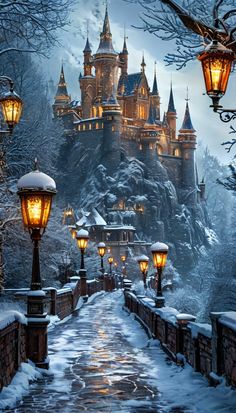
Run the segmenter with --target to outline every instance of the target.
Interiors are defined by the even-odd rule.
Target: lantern
[[[121,255],[121,257],[120,257],[122,262],[125,262],[126,260],[126,255]]]
[[[149,258],[147,256],[143,255],[137,258],[139,259],[137,259],[139,266],[140,270],[142,273],[146,273],[148,269]]]
[[[12,90],[3,95],[0,99],[0,102],[2,106],[2,109],[5,122],[7,123],[10,131],[11,132],[16,124],[19,123],[20,118],[22,110],[23,103],[20,97]]]
[[[87,247],[88,242],[89,238],[89,234],[87,230],[82,229],[78,231],[76,235],[77,244],[80,249],[84,251]]]
[[[225,94],[229,77],[231,70],[232,63],[235,58],[233,51],[228,49],[216,40],[213,40],[198,57],[201,62],[205,82],[206,90],[207,94],[212,98],[213,106],[216,110],[219,106],[219,101],[221,97]]]
[[[106,250],[106,246],[104,242],[100,242],[98,245],[98,252],[101,258],[104,257]]]
[[[168,247],[167,245],[163,243],[157,242],[151,246],[151,250],[153,258],[153,263],[155,268],[159,269],[163,269],[166,263],[168,251]]]

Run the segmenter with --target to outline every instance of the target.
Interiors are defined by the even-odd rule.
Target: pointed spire
[[[141,72],[144,73],[145,71],[146,64],[145,61],[144,57],[144,53],[143,51],[141,66]]]
[[[157,82],[156,75],[156,60],[154,63],[154,78],[152,91],[152,95],[156,95],[160,94],[158,92]]]
[[[174,103],[173,92],[172,87],[172,83],[171,81],[170,95],[169,100],[167,113],[168,112],[176,113],[176,111]]]
[[[184,118],[182,126],[180,130],[190,130],[194,132],[195,130],[192,124],[189,108],[188,101],[190,99],[186,99],[186,106]]]
[[[85,48],[84,47],[83,53],[89,52],[90,54],[92,50],[91,51],[90,41],[89,43],[89,38],[87,37]]]
[[[56,96],[68,96],[67,88],[65,80],[63,64],[62,62],[61,69],[60,77],[56,94]]]
[[[127,44],[126,43],[126,39],[129,37],[124,36],[124,40],[122,54],[128,54]]]
[[[149,116],[147,120],[147,123],[153,125],[155,124],[156,112],[153,106],[152,101],[150,103],[149,112]]]
[[[106,53],[113,54],[117,54],[114,50],[112,42],[112,36],[110,28],[110,24],[109,20],[107,4],[106,3],[106,8],[103,26],[103,29],[100,35],[100,41],[98,49],[96,53],[97,54],[102,54]]]

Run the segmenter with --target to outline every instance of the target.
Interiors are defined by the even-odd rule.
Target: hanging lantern
[[[5,122],[7,123],[10,131],[11,132],[16,124],[19,123],[20,118],[22,110],[23,103],[20,97],[12,90],[8,92],[7,92],[1,97],[0,98],[0,102],[2,106],[2,109]]]

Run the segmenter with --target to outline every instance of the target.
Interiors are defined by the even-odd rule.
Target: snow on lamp
[[[143,280],[144,288],[147,289],[146,279],[147,277],[148,266],[149,262],[149,258],[145,255],[142,255],[137,258],[137,259],[139,266],[141,272],[143,276]]]
[[[164,298],[162,294],[162,287],[161,282],[162,272],[164,267],[166,263],[168,252],[169,247],[165,244],[160,242],[157,242],[151,246],[151,250],[153,258],[153,264],[157,271],[156,275],[157,279],[157,287],[156,302],[156,306],[160,307],[164,306]]]
[[[110,266],[110,275],[112,275],[112,265],[114,260],[113,256],[109,256],[108,258],[108,262]]]
[[[198,57],[201,62],[205,83],[207,95],[211,98],[213,103],[213,107],[215,111],[219,108],[219,101],[221,97],[225,94],[229,77],[231,70],[232,63],[235,58],[233,51],[228,49],[216,40],[213,40]]]
[[[36,169],[20,178],[17,184],[18,192],[17,192],[20,198],[22,215],[24,227],[27,228],[31,236],[31,238],[34,243],[33,262],[32,273],[31,290],[41,290],[41,282],[39,262],[39,248],[38,244],[46,228],[50,214],[53,196],[56,194],[56,185],[54,180],[49,176],[39,171],[36,163]]]

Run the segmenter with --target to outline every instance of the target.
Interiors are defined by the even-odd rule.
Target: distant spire
[[[146,64],[145,61],[144,57],[144,53],[143,51],[141,66],[141,70],[143,74],[145,71]]]
[[[172,83],[171,81],[171,85],[170,94],[168,108],[167,112],[171,112],[176,113],[176,109],[175,108],[173,94],[172,87]]]
[[[62,62],[61,69],[60,77],[56,94],[56,96],[68,96],[67,88],[65,80],[63,64]]]
[[[181,129],[182,130],[188,130],[195,131],[194,127],[193,127],[190,114],[189,109],[188,100],[190,99],[186,99],[186,106],[184,118],[183,123]]]
[[[87,37],[86,43],[85,47],[83,51],[84,53],[89,52],[90,54],[92,50],[91,49],[91,48],[88,36]]]
[[[152,95],[158,95],[157,79],[156,78],[156,60],[154,63],[154,78],[152,91]]]
[[[150,124],[154,125],[155,123],[156,116],[156,112],[153,106],[152,101],[150,103],[149,111],[149,115],[147,121],[148,124]]]

